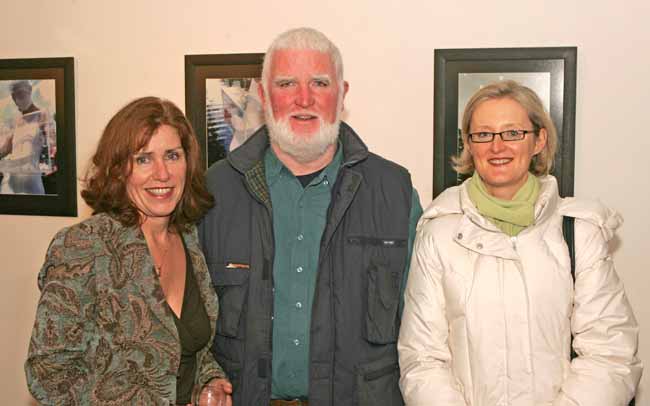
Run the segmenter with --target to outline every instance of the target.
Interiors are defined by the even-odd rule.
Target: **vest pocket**
[[[216,329],[216,333],[223,336],[237,338],[238,336],[240,320],[247,296],[248,288],[249,268],[226,269],[224,263],[207,263],[209,268],[213,283],[219,299],[219,312]]]
[[[368,310],[366,320],[366,328],[367,340],[372,343],[379,344],[385,344],[397,342],[397,320],[396,320],[399,301],[399,297],[401,278],[401,273],[391,268],[386,261],[375,258],[371,260],[368,270]]]
[[[391,358],[387,359],[383,358],[379,360],[359,365],[357,369],[357,398],[359,406],[389,405],[394,406],[403,405],[403,400],[398,386],[399,378],[399,369],[397,360]]]

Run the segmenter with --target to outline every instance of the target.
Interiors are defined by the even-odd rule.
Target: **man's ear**
[[[263,111],[265,110],[266,106],[266,95],[264,91],[264,86],[262,82],[261,80],[257,87],[258,96],[259,96]]]
[[[341,110],[342,112],[345,108],[344,109],[345,100],[345,96],[346,96],[349,89],[349,84],[347,81],[343,81],[343,87],[342,92],[343,90],[343,95],[341,99]]]

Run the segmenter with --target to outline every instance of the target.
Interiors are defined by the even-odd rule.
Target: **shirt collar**
[[[293,176],[293,175],[278,158],[272,148],[269,146],[265,154],[264,158],[266,175],[268,184],[271,185],[276,182],[279,177],[283,173]],[[319,183],[324,179],[328,179],[331,185],[334,183],[343,160],[343,147],[340,139],[337,143],[337,150],[332,160],[314,180],[312,180],[312,183]]]

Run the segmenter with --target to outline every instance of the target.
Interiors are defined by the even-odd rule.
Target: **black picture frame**
[[[574,191],[575,121],[577,47],[542,47],[540,48],[493,48],[471,49],[434,49],[434,139],[433,192],[434,198],[448,187],[456,185],[462,180],[451,167],[451,157],[457,154],[463,142],[459,140],[459,82],[461,75],[488,74],[503,74],[501,79],[508,79],[512,76],[529,74],[534,75],[541,73],[550,77],[549,100],[549,112],[557,128],[558,138],[558,150],[552,174],[558,179],[559,192],[561,196],[572,196]]]
[[[185,55],[185,103],[186,114],[194,129],[201,148],[202,158],[208,168],[214,162],[226,156],[227,151],[215,141],[213,136],[208,133],[206,89],[206,80],[213,79],[253,80],[261,77],[264,53],[240,53],[238,54],[215,54]]]
[[[49,145],[42,147],[48,152],[40,152],[50,158],[49,166],[52,171],[49,175],[41,174],[45,194],[24,194],[17,192],[0,194],[0,214],[55,216],[77,217],[77,188],[76,167],[74,57],[69,57],[52,58],[6,59],[0,60],[0,81],[26,81],[37,84],[54,80],[54,109],[48,117],[56,131],[54,148],[50,148],[49,141],[45,142]],[[19,116],[18,112],[16,120],[23,119],[26,115]],[[40,107],[38,114],[41,115]]]

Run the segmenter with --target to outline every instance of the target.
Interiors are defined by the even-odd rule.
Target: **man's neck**
[[[296,159],[279,148],[276,144],[272,142],[271,147],[276,156],[293,175],[300,176],[310,174],[325,168],[333,159],[335,155],[337,147],[337,143],[333,143],[332,145],[328,146],[324,153],[314,160],[309,162],[301,162]]]

